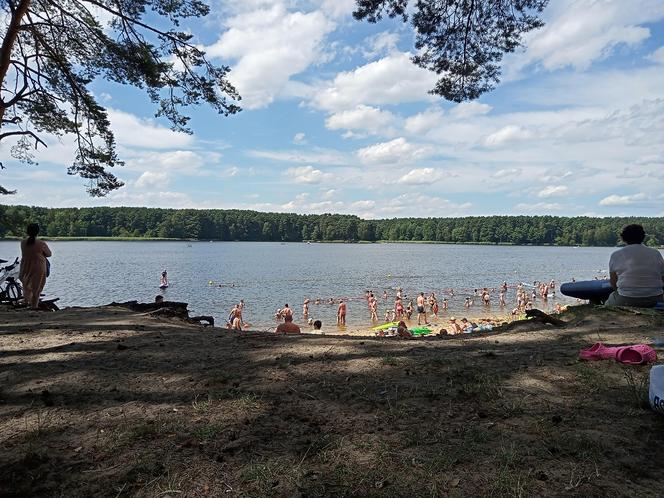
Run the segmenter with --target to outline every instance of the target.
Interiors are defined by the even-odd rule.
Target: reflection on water
[[[295,310],[296,322],[302,323],[302,302],[305,297],[311,298],[310,317],[322,320],[326,327],[336,322],[336,305],[314,305],[316,297],[328,302],[330,297],[349,299],[347,320],[350,327],[371,325],[364,295],[366,290],[373,290],[379,300],[379,318],[383,317],[386,308],[394,306],[394,290],[400,286],[408,298],[413,298],[421,291],[449,298],[449,314],[478,316],[485,312],[479,301],[469,310],[463,307],[464,300],[476,288],[497,288],[504,280],[509,283],[557,280],[558,284],[571,279],[592,279],[605,271],[612,248],[526,247],[421,244],[309,244],[194,242],[49,242],[53,251],[52,272],[45,289],[47,295],[60,297],[62,305],[97,305],[126,300],[152,301],[157,293],[161,271],[167,269],[171,287],[162,292],[166,299],[188,302],[193,313],[212,315],[223,324],[231,307],[242,298],[246,301],[245,320],[258,328],[274,327],[274,311],[287,303]],[[0,258],[10,259],[19,253],[19,242],[1,241]],[[496,292],[492,296],[491,314],[501,313]],[[508,305],[514,305],[513,289],[508,296]],[[389,294],[388,301],[381,298],[385,289]],[[564,303],[573,301],[557,296]]]

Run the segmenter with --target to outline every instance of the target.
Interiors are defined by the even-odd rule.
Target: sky
[[[82,179],[65,174],[74,152],[72,140],[47,137],[48,148],[38,151],[36,167],[9,159],[9,143],[0,146],[1,185],[19,190],[16,195],[0,199],[4,203],[58,207],[91,206],[141,206],[175,208],[213,208],[305,213],[346,213],[368,218],[495,215],[620,216],[664,216],[664,3],[660,0],[552,0],[543,14],[546,26],[525,36],[526,47],[504,58],[500,85],[476,101],[457,104],[429,94],[438,76],[411,63],[414,50],[412,27],[394,19],[371,24],[352,19],[354,0],[211,0],[212,12],[205,20],[185,24],[214,63],[231,66],[229,78],[242,95],[243,112],[226,118],[205,107],[191,109],[193,135],[172,132],[166,121],[153,118],[155,109],[142,91],[99,80],[92,85],[92,91],[107,108],[124,166],[113,170],[127,185],[103,198],[89,198]]]

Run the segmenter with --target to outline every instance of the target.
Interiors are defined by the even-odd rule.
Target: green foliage
[[[39,145],[45,146],[43,135],[74,135],[76,150],[68,173],[88,180],[87,189],[92,196],[101,196],[123,185],[108,169],[123,163],[116,154],[116,145],[105,108],[98,103],[88,86],[99,78],[144,89],[157,109],[156,115],[167,117],[174,130],[190,132],[187,126],[189,118],[181,112],[186,107],[202,103],[210,106],[224,116],[240,111],[234,103],[240,97],[227,79],[228,68],[211,65],[189,33],[178,27],[183,19],[208,15],[209,7],[198,0],[0,0],[2,44],[0,48],[0,140],[17,140],[11,150],[13,157],[24,162],[32,162],[32,150]],[[0,186],[0,194],[9,194],[9,190]]]
[[[413,58],[413,62],[438,74],[440,78],[431,92],[452,101],[458,102],[475,99],[484,93],[493,89],[499,81],[500,71],[499,63],[505,53],[514,52],[522,43],[523,35],[544,25],[539,16],[549,0],[418,0],[414,3],[410,20],[415,32],[415,47],[418,53]],[[377,22],[385,15],[401,18],[404,22],[408,21],[408,0],[356,0],[357,8],[354,14],[355,19]]]
[[[664,218],[610,218],[531,216],[503,216],[448,218],[401,218],[378,220],[363,220],[355,216],[326,214],[318,215],[304,215],[236,210],[209,210],[120,207],[70,208],[47,208],[0,205],[0,236],[23,236],[28,222],[38,222],[42,228],[42,235],[53,237],[135,237],[235,241],[280,241],[297,242],[305,240],[322,241],[396,241],[528,245],[579,245],[614,246],[618,244],[620,229],[628,223],[643,223],[648,235],[645,243],[656,246],[664,243]]]

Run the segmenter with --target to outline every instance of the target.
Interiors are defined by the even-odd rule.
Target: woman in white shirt
[[[664,302],[663,290],[664,284],[664,259],[660,251],[644,246],[645,232],[641,225],[633,224],[625,227],[621,233],[621,238],[627,245],[611,254],[609,265],[610,282],[614,290],[606,301],[605,305],[614,306],[654,307],[658,302]]]

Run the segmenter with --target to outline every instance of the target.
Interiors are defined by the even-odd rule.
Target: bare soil
[[[648,367],[626,367],[613,361],[579,362],[578,351],[599,341],[612,345],[651,342],[652,337],[664,337],[664,318],[654,314],[578,306],[562,316],[569,324],[561,329],[529,322],[512,324],[510,330],[445,339],[433,337],[410,340],[347,336],[276,336],[265,333],[235,333],[114,307],[68,309],[56,313],[0,310],[0,496],[173,496],[286,496],[661,496],[664,485],[664,420],[647,407]]]

